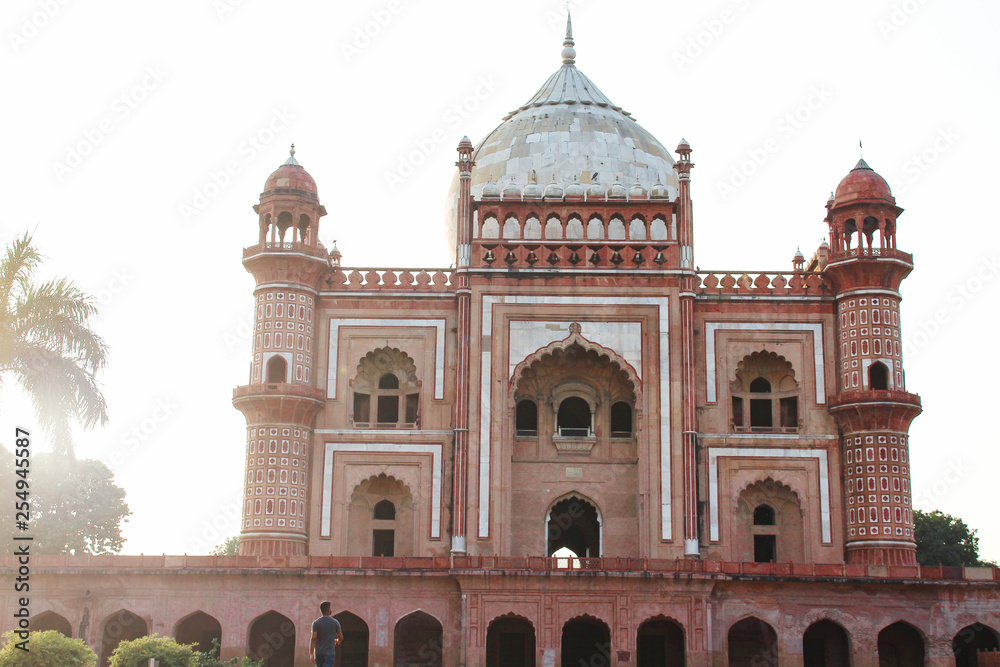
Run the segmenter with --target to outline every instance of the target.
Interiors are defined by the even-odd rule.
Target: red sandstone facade
[[[461,141],[451,208],[455,269],[346,268],[318,242],[322,207],[316,183],[293,157],[270,176],[259,201],[257,244],[244,250],[244,264],[256,281],[251,382],[234,390],[234,405],[247,416],[246,478],[240,557],[86,558],[42,561],[42,618],[108,653],[122,636],[156,631],[193,642],[220,637],[225,656],[260,655],[271,665],[307,665],[308,627],[320,600],[330,598],[345,625],[342,665],[872,665],[972,665],[979,650],[1000,647],[1000,571],[916,567],[907,435],[921,402],[905,388],[899,321],[900,283],[913,267],[913,257],[896,249],[897,205],[884,180],[862,161],[843,179],[827,206],[830,239],[808,263],[798,254],[791,271],[703,272],[695,267],[691,147],[682,140],[675,159],[577,70],[571,32],[563,49],[563,66],[533,98],[479,145]],[[544,189],[526,160],[545,165],[547,151],[561,154]]]

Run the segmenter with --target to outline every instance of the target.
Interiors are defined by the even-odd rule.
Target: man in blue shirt
[[[325,601],[320,606],[322,616],[313,622],[310,643],[310,660],[315,662],[316,667],[334,667],[336,647],[340,644],[343,638],[339,621],[332,617],[331,602]]]

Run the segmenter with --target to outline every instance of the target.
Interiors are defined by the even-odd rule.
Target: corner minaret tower
[[[240,555],[306,555],[308,514],[308,476],[313,419],[324,403],[324,392],[315,387],[312,371],[315,354],[316,304],[320,279],[329,271],[329,256],[318,240],[318,220],[327,213],[319,201],[315,181],[295,159],[293,144],[287,161],[268,177],[255,210],[259,217],[258,245],[244,249],[243,264],[256,280],[253,349],[249,384],[235,388],[233,404],[245,415],[248,425],[248,437],[244,503],[240,545]]]
[[[907,437],[910,421],[921,412],[919,396],[905,391],[899,312],[900,284],[913,268],[912,256],[896,249],[896,221],[901,212],[885,180],[861,160],[840,183],[833,198],[827,203],[831,248],[825,272],[835,286],[838,311],[839,390],[829,405],[842,437],[846,523],[845,557],[848,563],[916,565]]]

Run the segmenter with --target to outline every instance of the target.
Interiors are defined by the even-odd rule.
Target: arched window
[[[769,478],[746,487],[740,494],[735,514],[733,559],[757,562],[801,562],[804,550],[803,516],[797,494],[784,484]]]
[[[586,400],[577,396],[570,396],[563,400],[559,406],[557,420],[557,431],[560,436],[577,437],[587,437],[592,435],[592,415],[590,406]]]
[[[394,504],[388,500],[382,500],[375,505],[373,512],[373,518],[376,520],[394,520],[396,515],[396,509]]]
[[[358,367],[358,373],[351,385],[353,392],[353,424],[355,428],[416,428],[419,415],[419,385],[413,360],[399,349],[383,348],[365,355]]]
[[[266,365],[266,383],[283,383],[287,381],[287,363],[283,356],[277,355],[273,355],[268,361]]]
[[[797,432],[800,426],[799,413],[799,400],[800,388],[794,377],[794,372],[790,364],[783,358],[774,353],[762,351],[747,356],[739,363],[735,378],[731,384],[732,418],[732,427],[735,432]]]
[[[767,398],[750,398],[750,426],[753,428],[769,428],[773,427],[772,401],[770,397],[771,389],[771,384],[764,377],[758,377],[750,383],[750,394],[767,395]]]
[[[631,437],[633,430],[633,418],[632,407],[628,402],[620,401],[615,403],[611,406],[610,421],[610,425],[611,437]]]
[[[530,399],[523,399],[516,404],[515,425],[516,435],[521,436],[536,436],[538,427],[538,416],[536,403]]]
[[[759,526],[770,526],[775,525],[775,516],[774,509],[768,505],[762,504],[755,508],[753,516],[753,524]]]
[[[889,375],[887,367],[882,362],[875,362],[869,366],[868,372],[869,390],[889,390]]]

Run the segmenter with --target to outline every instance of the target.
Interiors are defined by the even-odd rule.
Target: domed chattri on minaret
[[[912,256],[896,249],[896,222],[903,209],[898,207],[886,181],[862,159],[840,183],[827,206],[831,248],[825,272],[834,285],[839,323],[839,391],[831,400],[831,411],[842,433],[846,511],[845,555],[847,562],[886,565],[915,565],[916,558],[911,499],[908,438],[909,423],[922,411],[919,396],[906,392],[899,318],[900,284],[913,268]]]
[[[315,415],[324,404],[324,393],[315,387],[313,375],[317,300],[320,279],[329,272],[329,256],[318,240],[318,222],[327,212],[320,203],[315,181],[296,159],[294,143],[288,159],[267,178],[259,203],[253,207],[259,218],[258,244],[243,251],[243,264],[256,280],[253,349],[249,383],[234,390],[234,405],[246,416],[248,427],[245,490],[240,550],[241,555],[301,555],[306,553],[307,472],[310,465],[309,449]]]

